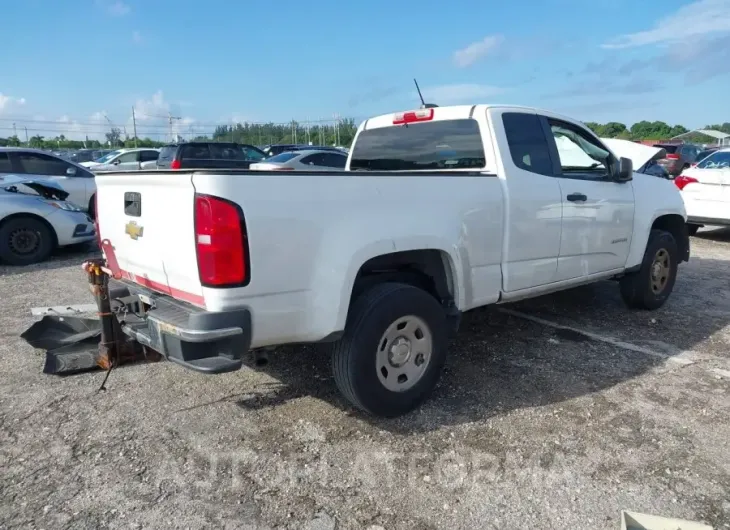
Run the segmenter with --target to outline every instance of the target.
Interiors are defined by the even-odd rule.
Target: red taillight
[[[667,159],[672,160],[680,160],[680,156],[677,154],[667,154],[666,157]]]
[[[434,108],[424,109],[395,114],[393,121],[393,125],[399,125],[424,121],[431,121],[434,117]]]
[[[698,183],[698,180],[692,177],[687,176],[683,175],[678,175],[674,180],[675,185],[681,190],[689,184],[694,183]]]
[[[181,169],[181,161],[176,159],[172,161],[170,165],[170,168],[174,170],[178,170]]]
[[[245,226],[242,212],[239,206],[229,201],[217,197],[195,194],[195,231],[197,258],[200,280],[202,285],[212,287],[244,286],[249,280],[247,257]]]

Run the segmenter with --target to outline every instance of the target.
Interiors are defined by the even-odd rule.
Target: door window
[[[0,173],[12,173],[12,167],[10,159],[7,152],[0,152]]]
[[[157,161],[159,154],[157,151],[142,151],[140,155],[140,161],[143,162],[153,161]]]
[[[209,148],[207,144],[196,144],[192,145],[186,145],[182,147],[181,154],[181,159],[210,159],[211,156]]]
[[[609,168],[611,161],[611,154],[603,145],[585,131],[574,125],[556,120],[548,119],[551,131],[555,141],[563,177],[588,179],[593,180],[606,180],[609,176]]]
[[[119,163],[133,163],[138,161],[139,157],[139,152],[127,152],[129,153],[124,153],[118,157],[115,161]]]
[[[328,153],[324,155],[324,161],[322,165],[329,167],[344,169],[347,161],[347,157],[339,154],[333,153]]]
[[[19,153],[17,156],[23,173],[48,176],[66,176],[66,171],[69,166],[66,162],[48,155],[37,153]]]
[[[554,174],[548,143],[537,115],[524,113],[504,113],[502,117],[510,153],[514,164],[519,168],[534,173],[550,176]]]

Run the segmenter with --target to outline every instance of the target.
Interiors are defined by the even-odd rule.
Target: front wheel
[[[627,275],[620,280],[620,290],[623,301],[631,308],[653,310],[660,308],[669,297],[675,284],[679,259],[679,254],[676,241],[671,233],[661,230],[652,230],[649,238],[640,270]]]
[[[426,291],[406,284],[396,283],[382,283],[372,287],[360,295],[351,306],[344,336],[333,348],[332,364],[335,381],[340,391],[355,406],[377,416],[392,417],[404,414],[416,408],[428,398],[438,381],[445,361],[448,342],[448,328],[446,314],[440,303]]]
[[[55,246],[54,235],[45,223],[35,218],[23,216],[11,219],[3,223],[0,227],[0,260],[13,265],[27,265],[43,261],[49,257]]]

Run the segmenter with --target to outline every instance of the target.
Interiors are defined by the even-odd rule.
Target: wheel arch
[[[53,248],[56,248],[58,245],[58,236],[54,228],[51,223],[44,218],[36,214],[28,212],[21,212],[17,213],[11,214],[5,217],[0,220],[0,229],[6,224],[12,220],[16,219],[25,218],[31,218],[35,220],[39,221],[46,226],[49,230],[53,239]]]
[[[654,220],[651,226],[651,230],[661,230],[671,233],[677,243],[681,261],[688,261],[690,254],[689,234],[684,217],[678,214],[666,214],[658,217]]]

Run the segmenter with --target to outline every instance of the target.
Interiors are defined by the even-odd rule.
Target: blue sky
[[[175,115],[174,129],[183,133],[210,132],[216,123],[331,119],[335,113],[360,120],[372,115],[418,106],[411,79],[417,77],[427,99],[438,104],[498,102],[544,107],[587,121],[619,121],[662,120],[691,127],[730,120],[730,0],[512,0],[452,0],[448,2],[404,0],[373,0],[349,2],[326,0],[264,2],[163,0],[25,0],[2,6],[4,52],[0,57],[0,136],[10,136],[13,122],[22,138],[22,126],[54,136],[61,130],[71,137],[103,135],[110,122],[131,132],[131,108],[136,108],[140,136],[163,137],[168,131],[167,114]]]

